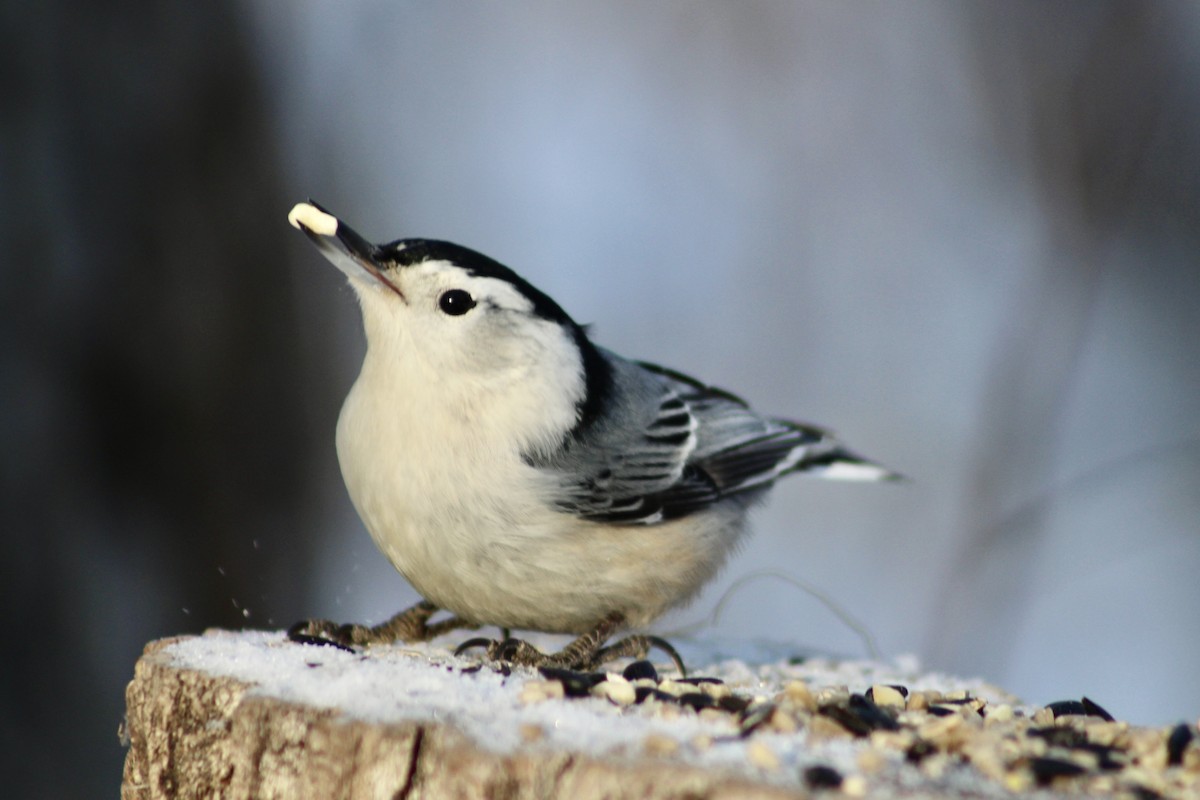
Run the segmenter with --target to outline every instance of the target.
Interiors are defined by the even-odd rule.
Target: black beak
[[[381,249],[367,240],[319,204],[310,199],[307,203],[298,204],[289,215],[289,221],[306,235],[327,259],[350,277],[356,277],[357,272],[365,272],[379,283],[407,302],[402,292],[384,273],[387,263]]]

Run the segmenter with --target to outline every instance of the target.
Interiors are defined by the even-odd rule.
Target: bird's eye
[[[475,307],[476,302],[467,291],[460,289],[451,289],[441,294],[438,301],[440,310],[451,316],[463,315]]]

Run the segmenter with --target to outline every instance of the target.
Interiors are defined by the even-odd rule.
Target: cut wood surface
[[[879,797],[1011,797],[1014,790],[1048,797],[1152,792],[1165,797],[1200,797],[1200,752],[1194,723],[1155,731],[1105,719],[1105,709],[1086,699],[1039,708],[1023,706],[987,684],[916,672],[914,663],[780,661],[756,665],[725,659],[696,673],[718,679],[683,682],[642,663],[623,674],[540,673],[530,670],[501,671],[450,655],[446,642],[353,652],[290,643],[279,633],[213,631],[200,637],[166,639],[148,644],[126,693],[124,799],[167,798],[792,798],[834,794]]]

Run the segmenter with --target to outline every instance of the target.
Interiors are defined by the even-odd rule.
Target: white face
[[[477,253],[446,242],[407,240],[383,246],[375,246],[315,204],[299,203],[288,217],[349,280],[360,300],[369,349],[352,395],[375,408],[372,426],[386,425],[407,439],[430,437],[433,446],[490,447],[524,455],[554,450],[577,421],[586,391],[586,376],[575,327],[555,304],[506,268]]]
[[[389,346],[384,340],[396,339],[410,354],[421,359],[431,371],[445,378],[503,379],[503,374],[535,368],[545,355],[544,350],[562,337],[561,326],[533,315],[532,303],[509,283],[495,278],[474,276],[447,261],[428,261],[415,265],[389,268],[382,274],[402,294],[403,298],[367,273],[350,280],[360,298],[371,346]]]
[[[431,260],[412,265],[383,268],[379,278],[363,269],[345,270],[360,300],[369,347],[365,375],[369,366],[391,377],[382,383],[394,383],[390,390],[410,401],[424,404],[414,412],[429,417],[446,412],[460,425],[485,427],[489,435],[509,435],[523,451],[554,447],[574,424],[585,383],[580,355],[568,329],[535,313],[532,301],[506,280],[474,274],[445,260]]]

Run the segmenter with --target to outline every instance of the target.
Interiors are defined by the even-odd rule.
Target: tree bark
[[[731,797],[770,800],[808,796],[805,792],[789,791],[688,766],[652,761],[640,765],[605,761],[568,752],[535,750],[509,755],[488,752],[448,725],[426,721],[403,724],[378,724],[349,719],[330,709],[320,709],[255,695],[249,683],[174,666],[161,651],[178,639],[168,639],[148,644],[126,693],[127,715],[124,731],[129,746],[121,794],[123,800],[150,800],[154,798],[338,798],[345,800],[420,798],[648,798],[688,798]]]

